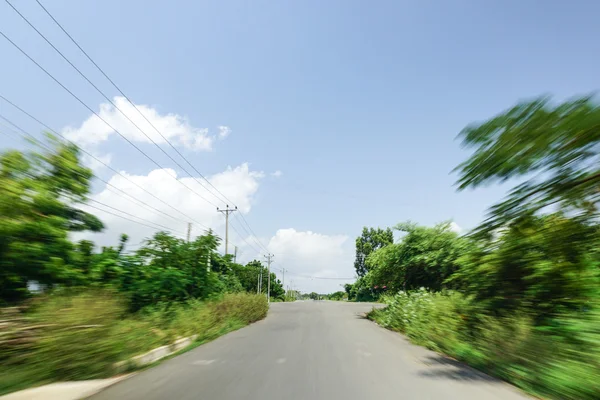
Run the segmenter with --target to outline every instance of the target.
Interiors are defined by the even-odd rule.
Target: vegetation
[[[11,317],[24,321],[12,333],[13,339],[0,342],[0,394],[58,380],[75,380],[107,377],[116,373],[115,363],[122,361],[160,346],[172,343],[180,337],[198,335],[197,343],[201,343],[265,317],[268,307],[264,296],[241,293],[224,295],[219,299],[204,301],[193,300],[177,303],[162,303],[132,314],[128,311],[127,299],[113,289],[88,290],[66,292],[59,290],[31,300],[27,305],[27,310]]]
[[[598,155],[600,108],[592,98],[583,98],[554,105],[546,98],[523,103],[487,121],[467,127],[461,134],[466,146],[476,148],[470,158],[458,167],[460,190],[520,176],[526,180],[514,188],[505,200],[491,208],[487,219],[469,235],[460,236],[453,232],[447,222],[428,228],[405,222],[394,227],[403,235],[398,242],[382,246],[368,254],[365,260],[366,273],[352,285],[346,285],[346,292],[352,300],[383,299],[388,305],[385,309],[371,312],[370,316],[385,327],[406,333],[415,342],[445,353],[513,383],[539,396],[558,399],[595,399],[600,391],[600,260],[600,228],[598,208]]]
[[[356,239],[356,254],[354,266],[359,277],[363,276],[368,272],[369,267],[366,261],[369,255],[373,252],[393,242],[393,233],[389,228],[385,230],[378,228],[377,229],[364,227],[363,230],[362,235]]]
[[[0,393],[34,384],[60,379],[83,379],[110,375],[113,363],[193,333],[204,340],[264,317],[267,311],[266,294],[268,271],[259,261],[253,261],[244,266],[233,261],[231,256],[218,254],[220,239],[210,230],[188,242],[165,232],[158,232],[146,239],[138,251],[125,252],[129,236],[123,234],[117,246],[96,250],[93,242],[85,240],[74,243],[70,239],[73,233],[85,231],[100,232],[104,226],[98,218],[79,209],[86,202],[90,189],[91,171],[80,164],[78,148],[50,137],[47,144],[39,143],[41,152],[8,151],[0,155],[0,305],[13,307],[0,308],[2,315],[0,346]],[[276,300],[285,300],[284,289],[275,274],[271,274],[271,297]],[[33,283],[42,289],[43,295],[35,295],[27,288]],[[260,275],[263,280],[263,295],[256,294]]]

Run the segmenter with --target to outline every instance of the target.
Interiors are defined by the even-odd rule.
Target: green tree
[[[476,296],[477,302],[490,310],[505,313],[525,308],[534,313],[538,320],[546,319],[561,311],[581,311],[598,293],[597,289],[600,285],[600,255],[597,250],[600,242],[598,225],[589,221],[585,218],[567,218],[561,212],[542,216],[524,216],[514,221],[495,238],[488,241],[480,241],[476,250],[464,254],[460,271],[450,279],[455,282],[459,282],[463,290]]]
[[[389,244],[393,244],[393,231],[389,228],[384,230],[380,228],[370,228],[364,227],[361,235],[356,240],[356,252],[354,266],[359,277],[363,276],[368,272],[369,268],[366,262],[367,258],[372,252]]]
[[[449,221],[432,227],[419,226],[409,222],[396,225],[395,229],[405,233],[399,243],[389,245],[379,249],[372,253],[367,260],[370,271],[369,277],[372,285],[380,287],[384,286],[392,291],[417,289],[422,286],[431,290],[438,291],[444,287],[444,283],[459,267],[458,259],[468,250],[469,242],[451,230]]]
[[[600,141],[600,106],[593,97],[583,97],[557,104],[551,102],[550,98],[541,98],[520,103],[508,110],[486,121],[470,125],[460,133],[464,146],[475,149],[472,156],[457,167],[460,176],[458,181],[459,189],[471,188],[497,181],[502,182],[512,178],[526,179],[511,191],[506,199],[492,208],[489,217],[481,227],[481,231],[488,232],[498,228],[521,216],[532,214],[551,206],[573,215],[597,216],[597,205],[600,198],[600,153],[597,146]]]
[[[85,201],[90,189],[91,171],[80,164],[79,151],[74,145],[62,143],[49,136],[47,144],[40,144],[46,151],[24,153],[19,151],[9,151],[0,155],[0,299],[7,301],[16,301],[27,295],[27,282],[34,281],[50,286],[57,284],[81,284],[86,278],[81,265],[77,269],[77,257],[74,251],[74,246],[69,239],[69,233],[89,230],[97,232],[104,227],[96,217],[81,210],[77,206]]]

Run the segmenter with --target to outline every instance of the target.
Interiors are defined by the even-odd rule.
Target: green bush
[[[597,304],[588,304],[588,308],[576,315],[571,312],[554,316],[551,324],[539,327],[534,324],[535,316],[521,310],[508,317],[499,317],[488,314],[470,298],[456,292],[440,293],[430,293],[424,290],[412,292],[402,292],[385,298],[388,306],[381,310],[373,310],[369,316],[384,327],[405,333],[413,342],[444,353],[517,385],[534,394],[557,399],[595,399],[600,391],[600,383],[597,378],[600,374],[600,309]]]
[[[220,298],[209,301],[190,300],[184,303],[163,303],[129,314],[126,300],[114,290],[88,290],[67,294],[58,292],[38,298],[27,313],[29,325],[35,328],[37,338],[32,346],[16,351],[12,348],[0,347],[3,367],[0,373],[0,394],[37,384],[60,380],[76,380],[106,377],[114,373],[114,364],[150,350],[156,347],[174,342],[178,338],[195,335],[200,342],[213,339],[227,332],[264,318],[269,310],[264,296],[243,293],[225,294]]]

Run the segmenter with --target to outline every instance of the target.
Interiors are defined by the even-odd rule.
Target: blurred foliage
[[[371,252],[365,260],[367,273],[351,285],[344,286],[350,299],[360,301],[382,298],[388,305],[384,310],[373,310],[370,316],[386,327],[406,333],[413,341],[450,355],[511,382],[539,396],[557,399],[597,399],[600,388],[600,224],[597,206],[599,198],[600,109],[593,98],[586,97],[554,105],[546,98],[522,103],[487,121],[469,126],[460,133],[465,145],[475,149],[470,158],[458,167],[460,189],[516,178],[522,179],[504,201],[491,208],[487,219],[469,235],[459,236],[451,231],[448,222],[429,228],[406,223],[395,226],[405,234],[397,243],[385,245]]]
[[[9,151],[0,155],[0,304],[14,306],[0,309],[0,314],[8,313],[0,328],[0,392],[63,379],[85,379],[108,376],[113,372],[114,363],[175,340],[179,337],[198,334],[200,342],[264,317],[268,308],[265,295],[257,293],[259,275],[263,276],[262,288],[265,294],[269,276],[266,268],[256,260],[245,266],[232,262],[232,256],[218,254],[220,239],[210,230],[188,242],[165,232],[158,232],[148,237],[137,251],[127,252],[128,236],[123,233],[117,245],[97,249],[93,241],[85,240],[74,243],[68,237],[74,232],[103,230],[103,224],[98,218],[78,208],[86,203],[92,172],[81,164],[77,147],[59,142],[49,135],[48,144],[38,143],[40,152]],[[280,281],[271,273],[270,294],[274,300],[285,300],[285,293]],[[34,295],[27,287],[34,282],[43,294]]]
[[[505,181],[512,178],[525,178],[526,180],[511,191],[507,199],[491,209],[489,218],[479,229],[485,232],[498,228],[518,217],[536,212],[550,206],[556,207],[569,214],[593,215],[597,213],[597,205],[600,195],[598,188],[600,180],[600,154],[599,150],[600,136],[600,108],[596,98],[584,97],[556,104],[546,97],[520,103],[508,110],[484,122],[470,125],[460,133],[464,146],[475,150],[471,157],[457,167],[460,177],[458,183],[460,189],[476,187],[496,181]]]
[[[597,378],[600,372],[600,303],[590,303],[587,310],[557,313],[541,325],[535,323],[536,316],[525,310],[516,311],[512,315],[492,316],[487,309],[471,297],[457,292],[437,293],[423,289],[411,292],[402,291],[394,296],[387,296],[385,300],[388,305],[385,309],[372,311],[368,316],[384,327],[405,333],[414,342],[449,355],[512,383],[538,396],[556,399],[597,399],[600,392],[600,383]]]
[[[143,246],[132,254],[125,254],[128,236],[123,234],[117,247],[105,247],[95,254],[95,244],[87,239],[73,244],[69,239],[69,233],[87,230],[95,232],[103,229],[102,221],[76,207],[86,203],[92,172],[80,164],[79,151],[74,145],[62,143],[49,135],[48,144],[37,143],[42,151],[26,153],[10,150],[0,156],[0,302],[11,303],[21,301],[31,295],[26,286],[33,281],[46,290],[60,286],[71,287],[113,287],[126,296],[130,310],[134,311],[153,304],[194,299],[208,299],[221,294],[245,291],[255,293],[258,286],[258,279],[262,270],[264,294],[266,292],[268,277],[267,269],[257,260],[245,266],[233,262],[230,255],[223,256],[216,252],[221,240],[210,230],[189,243],[166,232],[158,232],[144,242]],[[271,273],[271,297],[283,300],[285,293],[280,281]]]
[[[347,299],[347,295],[346,292],[342,291],[338,291],[327,295],[327,298],[328,300],[339,301]]]
[[[206,301],[191,300],[178,303],[159,303],[132,314],[128,310],[127,299],[112,288],[76,290],[55,290],[50,294],[35,298],[24,316],[28,319],[28,324],[37,327],[36,339],[33,345],[16,352],[6,343],[0,343],[0,394],[30,386],[60,380],[77,380],[107,377],[115,374],[115,363],[122,361],[160,346],[172,343],[179,338],[198,334],[197,343],[213,339],[227,332],[264,318],[268,309],[266,297],[247,293],[226,294],[217,299]]]
[[[83,283],[85,279],[84,272],[74,264],[74,246],[69,240],[68,236],[70,232],[87,230],[98,231],[103,228],[102,223],[95,217],[77,208],[76,205],[84,202],[89,191],[89,182],[92,175],[91,171],[80,164],[78,149],[74,146],[61,143],[49,136],[48,151],[28,154],[16,151],[8,151],[0,155],[0,301],[17,301],[27,296],[27,281],[36,281],[43,285],[54,285],[59,284],[74,285]]]

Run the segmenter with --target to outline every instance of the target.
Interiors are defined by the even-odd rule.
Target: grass
[[[367,316],[386,328],[404,333],[415,343],[451,356],[485,372],[512,383],[530,393],[537,396],[554,399],[597,399],[600,391],[600,314],[596,306],[577,314],[556,315],[553,319],[542,326],[533,324],[533,319],[527,311],[518,312],[508,317],[491,316],[470,299],[458,293],[429,293],[424,291],[409,293],[402,292],[395,296],[386,298],[387,308],[373,311]]]
[[[261,296],[245,294],[228,294],[217,300],[204,302],[190,301],[184,304],[165,304],[145,309],[135,314],[128,313],[126,305],[116,293],[107,291],[88,291],[70,295],[50,295],[36,300],[27,313],[28,327],[33,327],[36,338],[30,346],[15,348],[13,343],[0,344],[0,395],[25,388],[55,381],[103,378],[114,374],[114,364],[163,345],[172,343],[179,338],[195,334],[199,336],[192,346],[208,341],[265,317],[268,309],[265,298]]]

